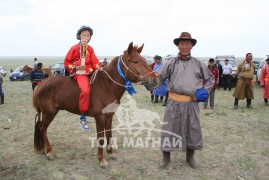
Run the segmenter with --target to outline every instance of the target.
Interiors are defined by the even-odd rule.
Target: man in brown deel
[[[182,32],[179,38],[174,39],[174,43],[179,49],[178,57],[170,60],[163,66],[157,70],[161,82],[162,82],[168,79],[167,89],[169,92],[169,101],[166,108],[164,116],[164,124],[162,128],[161,139],[161,149],[163,153],[163,157],[160,163],[160,167],[166,167],[170,161],[170,152],[174,150],[181,150],[185,152],[187,151],[186,156],[186,162],[193,168],[197,168],[196,162],[194,158],[194,151],[202,149],[203,147],[202,135],[199,116],[199,106],[198,102],[204,102],[207,98],[215,82],[214,77],[205,64],[196,58],[192,57],[190,53],[193,46],[196,44],[197,40],[192,38],[190,33],[186,32]],[[204,85],[202,88],[202,82],[203,81]]]
[[[251,109],[253,108],[251,105],[251,99],[254,99],[253,90],[253,78],[254,74],[255,66],[252,62],[252,59],[253,57],[251,53],[247,53],[246,55],[246,59],[238,65],[237,72],[238,77],[238,81],[235,88],[233,95],[235,98],[234,105],[234,109],[238,109],[238,103],[239,99],[242,100],[246,98],[247,104],[247,108]]]

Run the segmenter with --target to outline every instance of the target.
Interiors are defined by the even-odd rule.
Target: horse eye
[[[134,64],[138,64],[138,61],[136,60],[133,61]]]

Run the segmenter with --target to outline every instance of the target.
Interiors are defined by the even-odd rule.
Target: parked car
[[[165,56],[164,59],[165,60],[169,60],[173,58],[179,56],[177,55],[169,54]]]
[[[256,61],[251,61],[253,62],[255,66],[254,75],[256,75],[260,64],[260,62]]]
[[[264,66],[266,62],[265,61],[268,57],[269,59],[269,55],[267,55],[267,57],[261,60],[261,61],[258,68],[256,76],[256,83],[259,84],[260,84],[260,81],[261,71]]]
[[[227,62],[232,65],[232,77],[231,81],[234,86],[236,85],[238,79],[237,72],[237,66],[238,66],[234,55],[223,55],[221,56],[216,56],[215,60],[219,60],[220,63],[223,67],[224,63],[224,60],[226,59],[230,60]]]
[[[9,79],[12,81],[19,80],[23,81],[24,80],[29,80],[30,78],[30,73],[29,73],[26,71],[22,72],[21,69],[22,71],[23,66],[20,66],[18,67],[10,74]]]
[[[59,75],[64,76],[69,76],[69,72],[67,71],[66,70],[63,62],[58,62],[60,63],[56,63],[52,68],[52,72],[53,76],[57,73],[58,70],[59,74]]]
[[[2,76],[6,76],[7,74],[7,72],[5,68],[1,66],[0,67],[0,73]]]

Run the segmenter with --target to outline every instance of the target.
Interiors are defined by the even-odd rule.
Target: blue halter
[[[124,79],[125,83],[125,90],[127,90],[130,95],[136,94],[136,92],[133,86],[132,87],[132,83],[126,78],[121,69],[120,65],[121,57],[119,57],[118,60],[117,64],[117,68],[118,72],[123,79]]]

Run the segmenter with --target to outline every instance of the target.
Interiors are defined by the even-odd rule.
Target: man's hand
[[[194,102],[196,102],[196,98],[195,95],[193,96],[191,96],[190,100]]]

